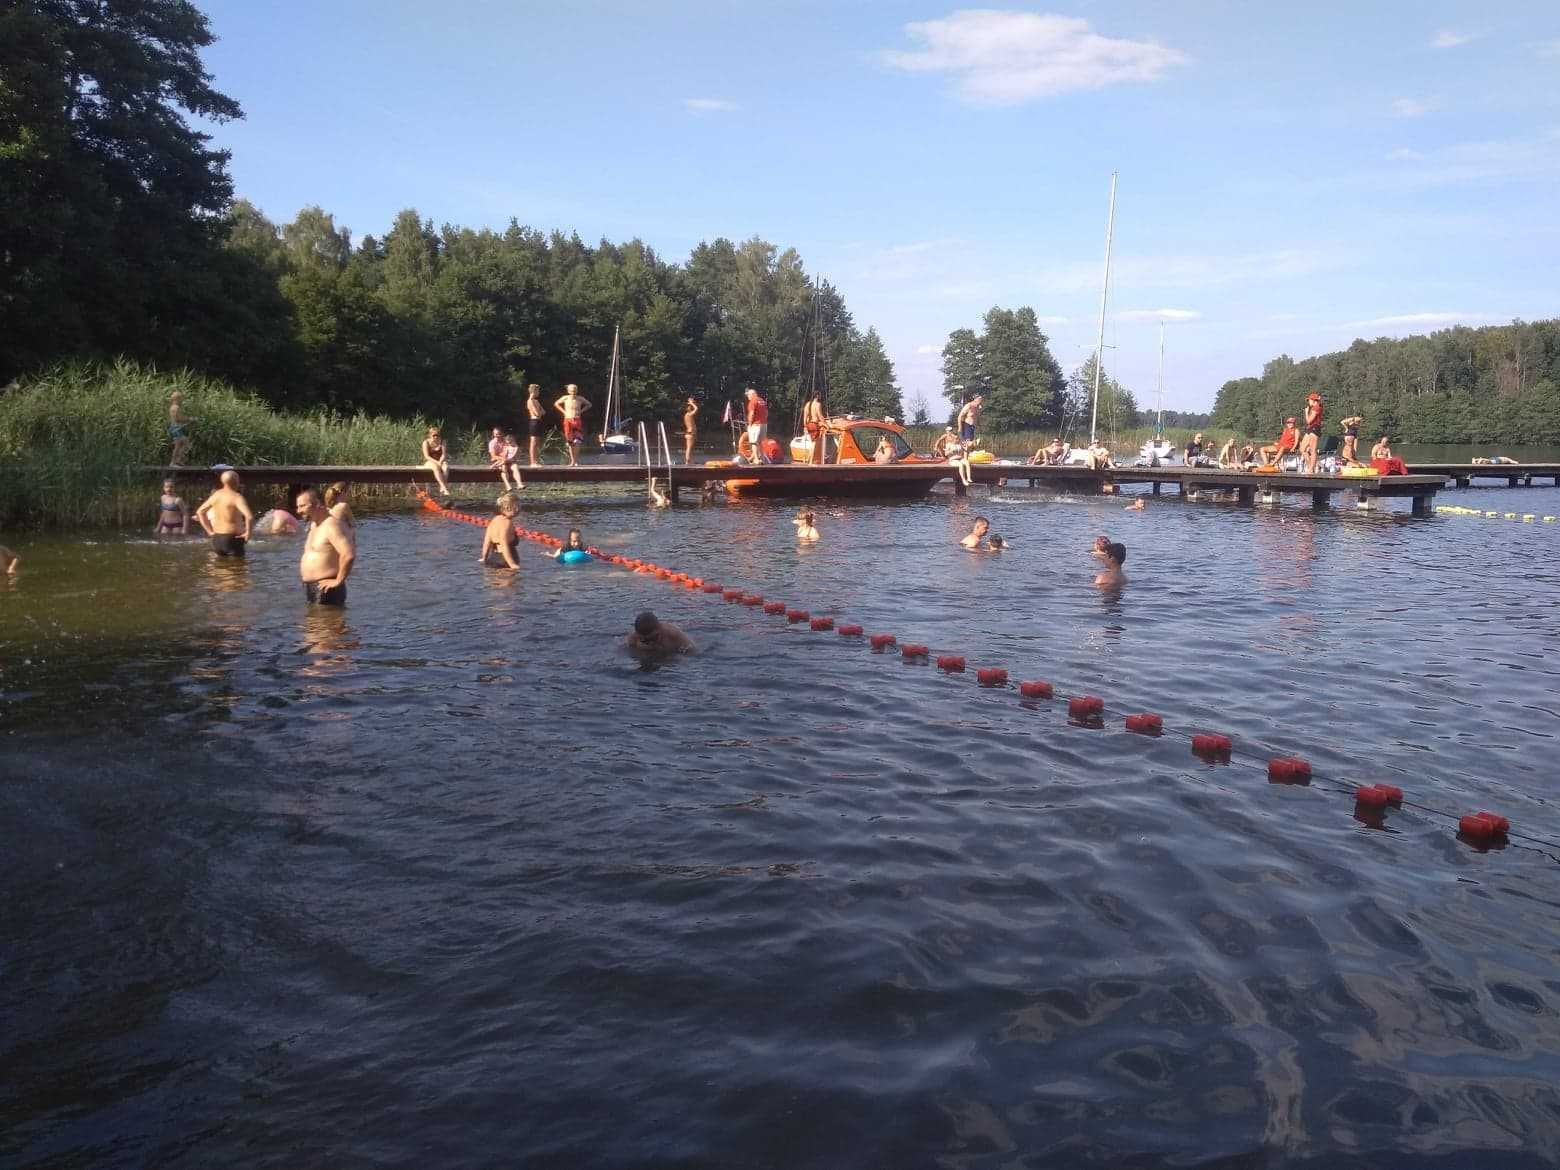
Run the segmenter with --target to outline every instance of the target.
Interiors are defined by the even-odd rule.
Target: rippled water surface
[[[560,569],[527,544],[518,577],[477,564],[478,530],[417,512],[366,516],[346,611],[308,610],[296,585],[296,543],[257,544],[246,564],[215,562],[199,543],[159,546],[119,535],[23,542],[24,573],[0,589],[0,1165],[342,1167],[1531,1167],[1560,1165],[1560,852],[1554,791],[1560,717],[1560,524],[1155,501],[1145,512],[1018,489],[897,505],[820,505],[821,546],[797,548],[785,504],[724,505],[649,513],[636,501],[531,499],[526,521],[823,613],[1108,701],[1103,729],[1070,726],[1062,703],[1032,703],[846,639],[605,566]],[[649,606],[687,629],[699,654],[647,672],[617,650],[634,612]],[[1118,598],[1094,592],[1088,545],[1102,531],[1127,542],[1129,585]],[[1503,811],[1521,836],[1487,853],[1457,841],[1451,812]],[[1557,512],[1560,491],[1476,489],[1441,499],[1502,511]],[[1344,792],[1360,780],[1397,782],[1416,805],[1366,824]],[[1016,547],[997,557],[955,547],[977,509]],[[1261,760],[1293,752],[1314,763],[1310,788],[1269,785]],[[1192,757],[1186,734],[1228,731],[1239,749],[1228,767]],[[1162,713],[1158,740],[1121,731],[1122,712]]]

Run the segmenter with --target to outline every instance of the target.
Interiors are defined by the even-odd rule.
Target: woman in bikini
[[[174,480],[168,479],[163,481],[156,522],[153,529],[153,534],[159,536],[177,534],[188,535],[189,527],[189,512],[182,498],[174,493]]]
[[[447,478],[448,472],[447,452],[439,427],[429,427],[421,448],[424,466],[432,472],[441,493],[448,498],[450,494]]]
[[[543,432],[545,409],[540,397],[540,384],[529,384],[528,389],[528,398],[526,406],[528,423],[529,467],[539,467],[538,457],[539,447]]]
[[[486,528],[479,560],[486,566],[516,570],[520,568],[515,553],[520,538],[512,520],[518,511],[518,503],[513,494],[506,492],[498,498],[498,512],[488,524]]]

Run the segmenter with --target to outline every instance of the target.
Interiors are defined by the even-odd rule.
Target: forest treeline
[[[1330,420],[1361,414],[1368,434],[1387,434],[1397,441],[1413,443],[1560,443],[1560,319],[1476,328],[1460,327],[1399,339],[1356,340],[1348,349],[1298,361],[1284,355],[1267,362],[1261,376],[1226,381],[1216,397],[1213,424],[1246,436],[1277,434],[1287,416],[1299,414],[1310,389],[1322,392]]]
[[[39,372],[57,360],[127,357],[169,368],[185,367],[255,389],[276,406],[432,416],[456,424],[515,418],[526,382],[542,383],[548,400],[569,381],[600,403],[616,327],[621,327],[625,416],[673,418],[690,392],[717,410],[751,384],[764,389],[782,420],[804,386],[820,385],[833,408],[900,414],[894,371],[875,330],[858,328],[835,287],[811,279],[797,253],[760,240],[703,242],[684,263],[667,262],[642,242],[585,244],[577,236],[511,224],[501,231],[435,224],[407,209],[382,234],[355,241],[324,210],[310,206],[282,225],[233,195],[227,155],[189,124],[188,114],[219,123],[243,117],[239,103],[215,89],[199,55],[213,40],[205,15],[184,0],[54,0],[0,7],[0,382]]]

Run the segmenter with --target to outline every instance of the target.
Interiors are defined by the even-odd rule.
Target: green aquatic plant
[[[158,495],[160,478],[151,468],[166,466],[169,460],[168,403],[172,391],[181,391],[191,444],[185,462],[191,466],[282,464],[338,466],[419,464],[419,446],[429,422],[422,418],[399,420],[361,414],[346,416],[323,411],[308,415],[279,413],[251,394],[186,370],[170,372],[121,360],[113,363],[66,363],[0,393],[0,526],[28,524],[50,527],[138,522]],[[454,462],[486,462],[480,435],[473,431],[448,436]]]

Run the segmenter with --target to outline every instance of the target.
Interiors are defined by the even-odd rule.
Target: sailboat
[[[1140,451],[1140,462],[1150,466],[1154,466],[1172,456],[1175,450],[1174,446],[1163,437],[1163,385],[1165,322],[1161,320],[1158,370],[1157,379],[1157,417],[1154,437],[1146,441]]]
[[[1117,179],[1117,172],[1112,172],[1111,180],[1105,250],[1105,259],[1097,342],[1094,358],[1090,438],[1089,449],[1072,447],[1062,459],[1063,463],[1073,465],[1088,465],[1092,458],[1090,451],[1097,446],[1097,430],[1099,397],[1103,365],[1103,351],[1111,266]]]
[[[625,432],[620,415],[622,407],[620,329],[615,327],[608,386],[602,415],[603,423],[599,441],[603,454],[635,455],[639,449],[636,441]]]

